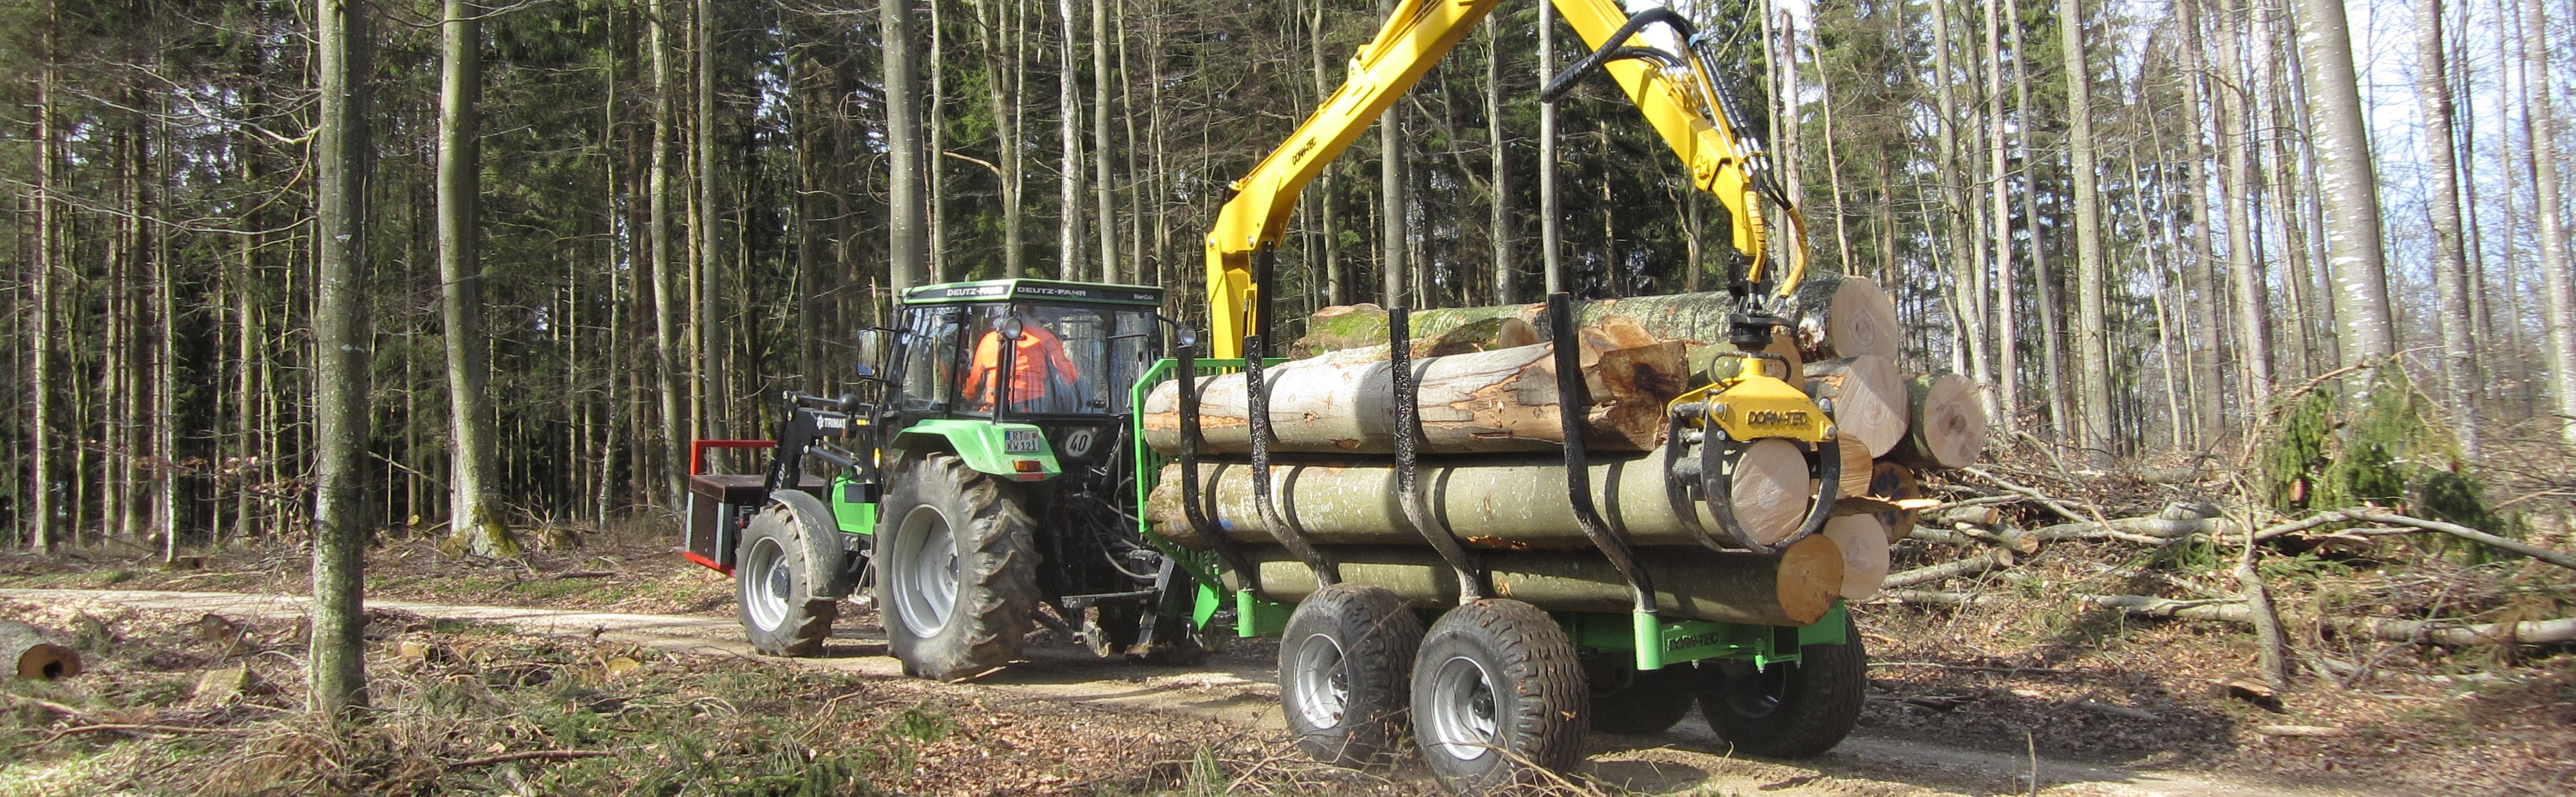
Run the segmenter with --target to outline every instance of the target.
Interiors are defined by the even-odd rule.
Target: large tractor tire
[[[1660,670],[1636,672],[1628,685],[1605,689],[1595,688],[1591,696],[1590,730],[1600,732],[1640,736],[1660,734],[1681,721],[1691,709],[1695,671],[1690,664],[1674,664]]]
[[[1856,627],[1846,614],[1845,644],[1804,646],[1799,663],[1756,670],[1747,662],[1730,661],[1718,663],[1728,669],[1716,690],[1700,694],[1701,708],[1712,728],[1739,752],[1774,758],[1806,758],[1822,754],[1839,744],[1856,724],[1863,708],[1867,685],[1865,650]]]
[[[832,592],[830,580],[841,569],[840,561],[816,561],[815,550],[840,551],[837,540],[827,545],[809,544],[809,536],[835,533],[805,519],[787,504],[772,503],[753,516],[738,547],[735,571],[739,617],[749,642],[762,654],[807,658],[821,653],[838,613],[838,596]]]
[[[1324,587],[1301,601],[1287,624],[1281,642],[1278,666],[1282,706],[1289,729],[1301,748],[1316,761],[1355,768],[1391,765],[1398,756],[1406,725],[1410,672],[1423,632],[1420,621],[1393,592],[1381,587],[1338,584]]]
[[[1018,656],[1022,638],[1030,631],[1039,598],[1032,519],[1018,502],[1017,490],[971,468],[952,453],[931,453],[913,460],[892,478],[882,527],[889,536],[878,541],[875,565],[879,609],[890,647],[908,675],[943,680],[965,679],[1005,664]]]
[[[1427,767],[1450,793],[1462,795],[1481,795],[1541,784],[1548,778],[1528,770],[1530,766],[1565,772],[1579,764],[1590,695],[1576,651],[1554,618],[1527,603],[1504,599],[1485,599],[1469,603],[1447,613],[1433,625],[1419,649],[1412,678],[1413,723]]]

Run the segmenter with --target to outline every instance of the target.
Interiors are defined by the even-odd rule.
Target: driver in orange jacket
[[[1058,389],[1069,391],[1082,374],[1067,355],[1064,342],[1038,319],[1028,304],[1013,305],[1013,313],[1023,327],[1014,351],[1009,395],[1013,412],[1067,411],[1050,406],[1059,398],[1051,394]],[[985,332],[974,350],[965,385],[965,397],[969,408],[986,412],[993,408],[996,376],[1001,369],[1002,338],[998,330]],[[1078,397],[1064,396],[1062,401],[1073,401]]]

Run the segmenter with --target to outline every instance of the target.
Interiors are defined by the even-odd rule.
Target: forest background
[[[325,164],[359,174],[357,361],[365,415],[356,504],[376,527],[558,527],[671,508],[689,439],[766,435],[782,390],[839,393],[851,372],[852,338],[902,285],[1019,275],[1166,285],[1168,316],[1203,317],[1200,239],[1228,188],[1332,89],[1391,4],[1362,0],[912,0],[909,18],[872,3],[548,0],[369,4],[349,49],[364,56],[356,144],[328,159],[313,3],[13,0],[0,9],[0,175],[11,204],[0,216],[0,371],[25,388],[0,394],[0,525],[21,545],[120,539],[179,547],[308,530],[315,504],[322,301]],[[2447,441],[2414,454],[2448,470],[2517,468],[2512,446],[2576,437],[2576,317],[2560,167],[2576,9],[2546,0],[1951,0],[1829,3],[1677,1],[1710,34],[1807,217],[1816,267],[1887,284],[1913,340],[1905,368],[1964,372],[1986,387],[2001,436],[2104,458],[2148,454],[2237,458],[2272,434],[2273,398],[2353,365],[2396,363],[2428,398]],[[1624,99],[1598,80],[1557,104],[1542,138],[1540,8],[1508,1],[1305,195],[1280,253],[1284,333],[1315,308],[1361,301],[1427,307],[1531,301],[1555,286],[1597,298],[1719,288],[1724,226]],[[1582,44],[1559,28],[1545,60],[1566,65]],[[887,209],[919,191],[918,227]]]

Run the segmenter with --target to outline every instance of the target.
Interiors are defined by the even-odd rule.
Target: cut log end
[[[1813,398],[1830,401],[1831,415],[1837,428],[1862,440],[1867,445],[1869,458],[1883,457],[1907,435],[1909,409],[1904,378],[1891,358],[1866,355],[1812,363],[1804,366],[1805,390]]]
[[[1806,458],[1796,444],[1780,438],[1768,438],[1752,443],[1730,466],[1732,494],[1730,502],[1737,521],[1755,541],[1767,546],[1777,543],[1797,531],[1808,511],[1810,476]]]
[[[1800,624],[1811,623],[1822,617],[1839,595],[1844,579],[1844,557],[1839,547],[1821,534],[1801,540],[1781,552],[1776,577],[1777,599],[1781,612]]]
[[[1875,515],[1862,514],[1833,517],[1820,533],[1834,543],[1840,551],[1843,562],[1843,574],[1838,595],[1847,600],[1866,600],[1876,596],[1888,572],[1890,564],[1890,549],[1886,531]]]
[[[45,641],[46,635],[34,626],[12,621],[0,621],[0,662],[8,662],[16,678],[32,680],[54,680],[79,675],[82,670],[82,659],[78,652],[70,648]]]
[[[1986,442],[1988,419],[1973,382],[1958,374],[1934,374],[1916,377],[1908,382],[1910,425],[1904,439],[1889,455],[1899,461],[1916,467],[1945,469],[1965,467],[1976,462]]]

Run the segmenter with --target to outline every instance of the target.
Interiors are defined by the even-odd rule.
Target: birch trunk
[[[2549,26],[2544,5],[2533,0],[2523,0],[2523,19],[2531,145],[2528,153],[2534,170],[2537,225],[2544,272],[2544,339],[2550,376],[2548,386],[2561,422],[2561,434],[2570,445],[2576,445],[2576,285],[2572,285],[2568,235],[2563,218],[2564,211],[2552,83],[2548,58],[2553,48],[2548,44]]]

